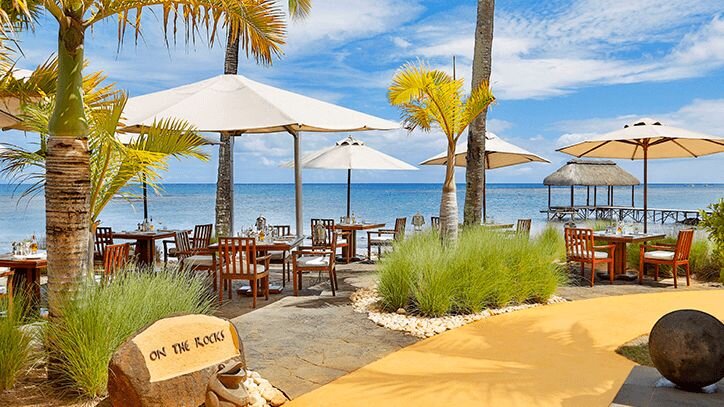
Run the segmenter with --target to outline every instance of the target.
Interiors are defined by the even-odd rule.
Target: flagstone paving
[[[724,320],[724,290],[674,290],[670,288],[664,292],[603,297],[528,309],[485,319],[416,343],[382,358],[292,401],[290,406],[379,406],[468,405],[609,406],[635,364],[614,352],[617,347],[649,331],[658,318],[670,311],[685,308],[700,309]]]

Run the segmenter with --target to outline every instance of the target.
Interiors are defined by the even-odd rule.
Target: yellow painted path
[[[363,406],[368,407],[445,406],[609,406],[634,364],[613,352],[617,347],[649,331],[658,318],[673,310],[687,308],[700,309],[724,320],[724,290],[690,291],[672,292],[606,297],[540,307],[488,318],[422,341],[389,355],[294,400],[289,406]]]

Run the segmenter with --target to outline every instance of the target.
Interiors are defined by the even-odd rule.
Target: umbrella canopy
[[[647,232],[647,208],[648,160],[653,159],[699,157],[724,152],[724,138],[664,125],[659,121],[649,118],[642,118],[624,126],[622,129],[607,133],[558,149],[558,151],[579,157],[618,158],[636,160],[641,158],[644,162],[644,231]]]
[[[417,168],[407,163],[365,145],[365,143],[349,136],[337,142],[334,146],[305,155],[301,160],[301,167],[316,169],[340,169],[347,170],[347,216],[350,216],[351,206],[351,170],[417,170]],[[295,165],[294,160],[281,165],[292,169]]]
[[[124,112],[126,131],[137,131],[140,127],[151,125],[155,119],[174,118],[186,120],[202,132],[222,132],[228,134],[289,132],[294,138],[294,161],[299,164],[301,147],[301,132],[332,132],[374,130],[389,130],[399,128],[399,123],[386,120],[254,81],[240,75],[220,75],[202,81],[129,99]],[[302,191],[301,166],[295,165],[295,197],[297,234],[302,235]]]
[[[524,149],[503,140],[493,133],[486,131],[485,154],[485,169],[494,169],[533,162],[551,163],[548,160]],[[467,144],[464,144],[456,147],[455,166],[466,167]],[[447,152],[443,152],[420,163],[420,165],[446,165],[447,161]],[[483,184],[483,219],[486,220],[486,188]]]
[[[254,133],[297,132],[301,131],[318,132],[333,132],[394,129],[399,127],[398,123],[386,120],[251,80],[241,75],[220,75],[198,82],[141,96],[130,98],[124,111],[125,121],[129,129],[151,125],[155,119],[168,118],[180,118],[189,122],[202,132],[235,132]]]
[[[502,139],[496,135],[490,132],[486,132],[485,155],[485,169],[493,169],[532,162],[539,162],[550,163],[548,160]],[[467,145],[463,144],[456,148],[455,163],[456,166],[465,167],[466,163]],[[445,165],[447,161],[447,152],[443,152],[422,162],[420,165]]]

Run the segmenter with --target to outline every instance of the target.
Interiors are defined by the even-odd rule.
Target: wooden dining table
[[[627,265],[627,244],[632,243],[639,243],[664,238],[666,234],[654,233],[614,234],[603,232],[594,232],[594,241],[601,240],[615,245],[614,256],[614,275],[622,275],[626,273]]]
[[[335,229],[349,234],[348,241],[348,246],[343,249],[342,257],[346,259],[346,250],[349,250],[351,254],[350,261],[360,261],[364,259],[357,257],[357,232],[360,231],[384,228],[386,224],[384,223],[356,223],[350,224],[340,223],[335,225]]]
[[[170,238],[175,236],[176,230],[157,230],[155,231],[129,231],[113,232],[113,239],[128,240],[136,240],[136,245],[135,250],[139,266],[146,266],[155,264],[155,241]]]
[[[47,259],[43,253],[33,256],[15,256],[11,254],[4,254],[0,255],[0,267],[10,268],[14,273],[12,283],[14,292],[18,292],[22,291],[29,294],[31,298],[29,300],[33,307],[36,307],[40,300],[40,277],[41,271],[47,269]]]

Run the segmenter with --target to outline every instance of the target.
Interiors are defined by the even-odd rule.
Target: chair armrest
[[[396,234],[397,233],[393,230],[379,230],[375,231],[369,231],[368,234],[368,239],[373,235],[381,236],[382,235],[391,235],[395,236]]]
[[[292,253],[300,251],[329,251],[331,247],[327,246],[298,246],[295,251],[292,251]]]
[[[610,244],[608,245],[595,245],[594,244],[593,249],[602,249],[607,251],[612,254],[616,246],[615,244]]]
[[[14,271],[12,270],[8,270],[10,271],[0,272],[0,277],[12,277],[14,275]]]
[[[262,261],[270,260],[271,258],[271,254],[266,254],[268,255],[261,256],[257,256],[256,259],[257,262]]]
[[[652,245],[641,245],[641,250],[645,251],[646,248],[657,249],[663,249],[670,250],[670,251],[675,249],[675,245],[669,245],[656,244]]]
[[[330,255],[330,256],[334,255],[331,251],[327,250],[321,251],[309,251],[299,250],[292,253],[293,257],[310,256]]]

